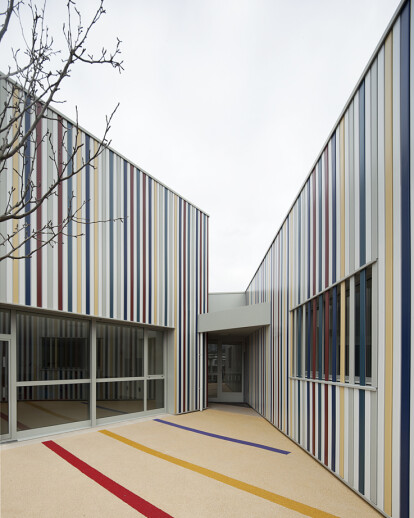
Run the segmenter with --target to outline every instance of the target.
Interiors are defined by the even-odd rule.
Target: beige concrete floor
[[[51,439],[105,475],[174,517],[292,517],[304,515],[286,506],[277,504],[241,489],[134,448],[94,429],[86,431],[1,446],[1,518],[38,517],[118,517],[141,516],[139,513],[65,461],[41,443],[45,440]],[[163,419],[185,426],[287,450],[292,453],[285,455],[202,435],[173,427],[151,420],[113,425],[107,429],[125,438],[168,455],[287,498],[314,508],[314,516],[323,516],[323,512],[340,517],[368,517],[381,516],[377,512],[318,463],[251,409],[229,405],[213,405],[208,410],[177,416],[165,416]]]

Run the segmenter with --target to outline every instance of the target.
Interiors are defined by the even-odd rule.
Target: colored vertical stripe
[[[384,510],[387,514],[392,515],[392,412],[393,374],[393,153],[392,146],[393,142],[392,111],[392,33],[385,40],[385,305],[386,309],[385,314],[385,406],[384,410],[385,420],[384,443]]]
[[[91,206],[90,181],[90,167],[89,163],[90,157],[90,136],[86,134],[85,139],[85,202],[86,200],[85,207],[85,254],[86,258],[85,281],[86,288],[85,293],[86,297],[85,301],[86,305],[85,310],[86,314],[90,314],[90,294],[91,290],[90,273],[90,225],[91,221],[90,212]]]
[[[109,229],[109,297],[110,317],[113,318],[114,316],[114,153],[110,150],[109,157]]]
[[[67,303],[67,310],[72,313],[73,309],[73,271],[72,267],[73,247],[73,224],[71,218],[69,218],[67,226],[68,235],[67,238],[67,274],[68,278],[67,289],[67,294],[68,298]],[[69,178],[73,172],[73,149],[72,132],[73,128],[72,124],[68,122],[67,127],[67,174]],[[68,215],[73,212],[72,203],[72,185],[73,181],[70,177],[67,181],[67,199]]]
[[[410,205],[411,182],[410,173],[410,25],[410,3],[406,2],[401,14],[400,39],[400,95],[401,111],[400,115],[401,161],[401,406],[400,459],[400,516],[404,518],[410,516],[410,499],[414,499],[414,495],[410,494],[410,482],[413,476],[413,467],[410,468],[410,453],[412,446],[410,442],[411,394],[411,336],[412,332],[411,325],[411,236],[410,213],[413,209]]]

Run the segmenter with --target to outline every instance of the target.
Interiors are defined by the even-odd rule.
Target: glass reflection
[[[8,367],[8,347],[9,343],[6,341],[0,341],[0,435],[7,435],[9,432],[9,390]]]
[[[232,345],[222,344],[222,392],[242,392],[242,345]]]
[[[17,394],[17,430],[19,431],[31,429],[71,423],[90,419],[89,400],[89,395],[90,389],[89,384],[70,384],[66,385],[46,385],[30,387],[18,387]]]
[[[213,344],[209,343],[208,346],[208,368],[207,366],[208,372],[207,371],[208,378],[208,398],[217,398],[218,368],[218,355],[217,344]]]
[[[96,405],[96,418],[101,418],[115,416],[121,416],[125,414],[140,412],[144,411],[144,380],[137,381],[113,382],[101,382],[97,383]]]
[[[163,333],[155,331],[148,331],[148,375],[156,375],[163,374]]]
[[[147,386],[147,410],[151,410],[164,408],[164,380],[162,379],[147,380],[148,385]]]
[[[143,362],[144,349],[143,330],[136,327],[126,326],[110,325],[98,323],[96,328],[97,334],[97,378],[104,378],[131,377],[140,377],[144,375]]]
[[[0,309],[0,334],[10,334],[11,330],[11,323],[10,310],[2,309]]]
[[[70,380],[75,379],[89,379],[89,322],[75,319],[46,317],[22,313],[17,313],[17,351],[18,381]]]

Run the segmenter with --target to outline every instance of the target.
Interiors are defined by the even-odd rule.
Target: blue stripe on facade
[[[123,183],[124,193],[123,199],[124,207],[124,219],[123,223],[124,237],[124,294],[123,300],[124,304],[124,320],[128,319],[127,295],[128,291],[128,227],[128,202],[127,173],[127,162],[128,161],[124,160],[124,179]]]
[[[365,82],[363,81],[359,89],[359,194],[360,198],[359,202],[360,208],[360,266],[364,265],[366,261],[366,185],[365,162]]]
[[[109,216],[110,220],[109,225],[109,229],[110,239],[109,246],[110,280],[109,278],[110,287],[109,285],[110,291],[110,317],[113,318],[114,314],[114,221],[113,223],[114,215],[114,201],[113,197],[114,183],[114,155],[112,151],[110,151],[109,156]]]
[[[85,219],[86,223],[85,228],[85,254],[86,270],[85,275],[86,293],[85,291],[86,299],[86,314],[90,314],[90,197],[91,199],[90,190],[90,166],[88,162],[90,158],[90,136],[85,134],[85,152],[86,156],[85,163],[86,161],[85,170],[85,196],[86,200],[85,209]]]
[[[410,168],[410,3],[407,2],[401,14],[400,51],[400,103],[401,108],[400,117],[401,152],[401,300],[401,394],[400,469],[400,516],[404,518],[410,515],[410,498],[414,498],[414,495],[410,494],[410,477],[414,476],[410,467],[410,425],[411,359],[411,240],[410,209],[410,193],[411,189]]]
[[[25,305],[31,305],[31,260],[28,256],[25,260]],[[31,159],[30,146],[30,139],[28,139],[25,144],[24,149],[24,161],[25,183],[25,187],[30,184]],[[31,232],[31,228],[30,224],[31,216],[29,215],[25,217],[25,236],[29,236]],[[28,132],[30,128],[30,110],[26,110],[24,119],[25,121],[25,132]],[[31,240],[29,239],[25,244],[25,255],[29,255],[31,251]],[[28,188],[25,196],[25,201],[28,205],[31,195],[31,189]],[[26,97],[26,105],[30,105],[30,97]],[[26,212],[31,209],[27,204],[25,211]]]
[[[68,285],[67,283],[68,291],[68,311],[72,312],[73,290],[73,278],[72,255],[73,251],[72,234],[72,222],[70,217],[67,226],[68,231],[67,242],[67,253]],[[67,138],[68,144],[67,148],[68,164],[68,177],[73,173],[73,160],[72,156],[73,152],[72,131],[72,124],[68,121],[67,128]],[[67,182],[67,196],[68,210],[72,203],[72,177]]]

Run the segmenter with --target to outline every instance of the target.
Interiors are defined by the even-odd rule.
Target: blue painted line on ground
[[[267,450],[286,455],[292,452],[260,444],[233,438],[225,436],[207,432],[200,430],[188,427],[160,419],[153,419],[157,422],[189,431],[200,434],[219,439],[232,442]]]
[[[96,409],[97,408],[114,412],[122,414],[128,414],[128,412],[122,411],[115,409],[98,405],[96,405]],[[84,404],[88,404],[90,403],[86,402],[83,401],[80,403]]]

